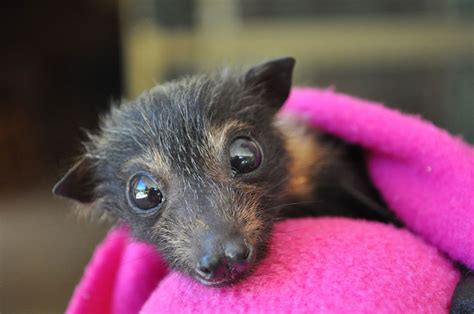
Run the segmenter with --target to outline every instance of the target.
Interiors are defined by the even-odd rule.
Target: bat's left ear
[[[94,172],[95,164],[93,158],[86,156],[76,163],[55,185],[52,190],[53,194],[75,200],[81,203],[92,203],[95,199],[94,190],[96,183],[94,177]]]
[[[276,109],[279,109],[287,99],[291,90],[293,69],[295,64],[295,59],[291,57],[284,57],[286,58],[275,59],[251,68],[245,75],[245,88],[257,93],[263,96],[268,101],[270,105]]]

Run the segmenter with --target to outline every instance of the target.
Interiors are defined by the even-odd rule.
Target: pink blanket
[[[353,143],[361,144],[367,151],[370,176],[388,204],[406,224],[406,230],[374,222],[342,218],[312,218],[288,220],[277,224],[271,240],[269,255],[257,268],[254,274],[241,283],[229,288],[205,287],[180,274],[169,271],[152,246],[135,242],[129,238],[126,227],[113,229],[96,251],[69,304],[67,313],[134,313],[138,312],[191,313],[199,312],[256,313],[336,313],[345,312],[410,313],[447,312],[453,291],[460,277],[450,258],[474,268],[474,149],[457,138],[417,117],[399,113],[375,103],[336,93],[330,90],[294,89],[283,110],[306,117],[311,124]]]

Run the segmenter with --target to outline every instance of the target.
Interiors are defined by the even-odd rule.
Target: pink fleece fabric
[[[359,144],[367,150],[370,176],[389,205],[406,224],[409,229],[397,229],[389,225],[345,218],[291,219],[277,224],[271,240],[269,254],[252,276],[231,288],[212,288],[201,285],[183,275],[168,271],[165,264],[153,247],[132,241],[124,227],[112,230],[96,251],[72,297],[67,313],[193,313],[197,312],[258,313],[374,313],[446,313],[454,288],[459,279],[459,274],[445,254],[474,268],[474,148],[418,117],[407,115],[371,102],[326,90],[307,88],[293,91],[283,110],[283,114],[294,114],[304,117],[311,124],[351,142]]]
[[[367,149],[368,155],[369,174],[391,209],[414,231],[454,258],[474,269],[474,148],[465,143],[460,139],[416,116],[404,114],[376,103],[336,93],[330,90],[308,89],[294,90],[285,106],[285,111],[304,116],[316,127],[338,136],[350,142],[358,144]]]

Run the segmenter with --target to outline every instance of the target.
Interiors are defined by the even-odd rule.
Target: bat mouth
[[[217,280],[210,280],[203,278],[198,275],[196,275],[193,277],[201,283],[207,286],[219,287],[228,286],[235,282],[237,280],[234,278],[228,278]]]
[[[236,274],[237,275],[232,275],[232,274],[226,277],[217,279],[208,279],[204,278],[198,274],[194,274],[193,276],[195,280],[206,286],[215,287],[225,287],[234,285],[240,282],[246,278],[253,270],[253,267],[250,267],[249,269],[242,273]]]

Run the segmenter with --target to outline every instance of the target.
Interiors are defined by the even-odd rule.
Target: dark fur
[[[361,150],[332,137],[311,131],[318,150],[325,151],[326,157],[321,159],[324,164],[311,174],[311,182],[316,182],[310,195],[302,198],[289,192],[288,186],[292,176],[289,166],[291,162],[299,162],[289,154],[282,129],[275,126],[275,114],[286,99],[291,83],[292,59],[282,59],[253,68],[244,75],[227,70],[207,75],[192,76],[158,86],[134,100],[115,107],[102,120],[99,134],[90,136],[83,159],[55,186],[55,193],[91,204],[94,210],[104,211],[127,223],[137,238],[154,244],[173,268],[194,276],[199,251],[213,246],[209,239],[217,235],[240,234],[256,249],[256,262],[263,257],[272,226],[277,219],[306,215],[342,215],[372,219],[399,224],[383,203],[367,176]],[[139,213],[130,206],[126,196],[129,180],[136,172],[146,172],[159,179],[166,200],[159,211],[148,214]],[[253,173],[239,177],[233,176],[229,164],[229,141],[240,135],[250,136],[260,144],[264,154],[262,166]]]

